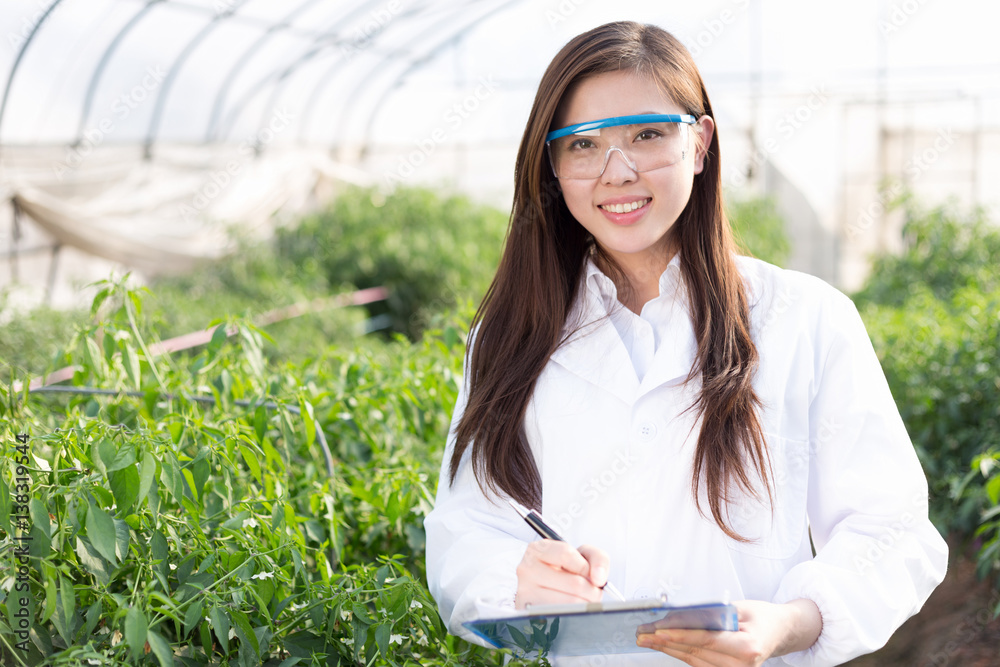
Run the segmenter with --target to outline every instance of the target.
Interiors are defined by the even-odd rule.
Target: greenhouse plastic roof
[[[279,218],[292,219],[327,202],[347,184],[445,184],[506,208],[510,202],[514,158],[538,81],[550,58],[574,35],[607,21],[628,19],[661,25],[690,48],[710,90],[724,157],[725,186],[736,189],[766,167],[795,197],[794,218],[809,221],[813,242],[800,267],[834,266],[830,241],[872,204],[882,177],[912,174],[912,161],[952,136],[959,137],[911,183],[935,197],[952,192],[984,205],[995,201],[997,120],[1000,116],[1000,57],[992,31],[1000,16],[996,0],[957,0],[947,4],[908,0],[842,0],[837,3],[803,3],[797,0],[708,0],[701,2],[562,0],[2,0],[0,15],[0,201],[0,290],[31,275],[52,285],[71,280],[70,266],[85,254],[152,274],[180,270],[231,250],[225,226],[266,235]],[[873,227],[852,253],[865,258],[879,231]]]
[[[37,139],[38,121],[46,123],[42,134],[79,144],[105,120],[114,126],[117,141],[140,141],[149,153],[159,140],[223,142],[268,125],[281,110],[282,101],[293,97],[297,141],[336,142],[338,134],[363,127],[375,109],[406,77],[456,43],[483,21],[524,0],[472,0],[465,2],[370,0],[357,2],[248,0],[52,0],[37,5],[6,38],[15,53],[0,102],[0,143],[24,143]],[[25,80],[40,70],[59,73],[59,90],[38,96]],[[78,100],[76,106],[52,106],[53,97]]]

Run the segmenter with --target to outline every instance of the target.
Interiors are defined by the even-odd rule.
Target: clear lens
[[[681,161],[687,147],[688,129],[686,123],[659,122],[636,125],[623,125],[587,131],[554,139],[548,143],[550,158],[557,177],[571,179],[588,179],[600,177],[614,149],[620,150],[631,162],[631,166],[639,173],[668,166]]]

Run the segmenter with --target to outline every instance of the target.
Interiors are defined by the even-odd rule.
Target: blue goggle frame
[[[680,115],[674,114],[639,114],[607,118],[573,125],[549,132],[546,136],[546,143],[564,136],[595,130],[606,127],[655,122],[672,122],[694,124],[698,121],[693,115],[687,114]]]

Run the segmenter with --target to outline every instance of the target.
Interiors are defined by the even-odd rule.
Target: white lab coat
[[[835,665],[879,648],[908,617],[917,612],[947,570],[947,546],[927,517],[927,485],[858,312],[849,299],[819,279],[744,257],[737,261],[749,287],[753,336],[761,359],[754,386],[764,405],[761,416],[773,468],[774,508],[746,496],[729,507],[730,524],[751,543],[732,541],[713,522],[702,490],[704,516],[696,509],[689,482],[699,423],[689,408],[701,383],[684,383],[697,349],[683,293],[665,335],[640,383],[623,342],[598,298],[582,287],[569,322],[593,322],[554,353],[540,376],[526,414],[525,429],[542,480],[544,517],[573,545],[592,544],[610,552],[610,579],[630,600],[666,593],[673,604],[750,599],[780,603],[803,597],[815,601],[823,617],[823,631],[812,649],[768,661],[767,665]],[[453,487],[447,483],[455,426],[466,405],[464,387],[458,400],[434,510],[426,518],[428,583],[450,631],[478,642],[460,623],[476,617],[485,604],[512,607],[517,581],[515,570],[529,541],[539,538],[509,506],[484,497],[472,474],[468,449]],[[658,652],[619,655],[605,665],[665,665],[682,664]],[[555,664],[592,664],[578,659]]]

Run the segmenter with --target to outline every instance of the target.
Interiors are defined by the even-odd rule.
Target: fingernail
[[[592,573],[592,582],[596,587],[601,588],[607,583],[607,570],[602,567],[595,567]]]
[[[640,634],[637,638],[637,645],[641,647],[648,647],[650,643],[650,638],[645,634]]]

